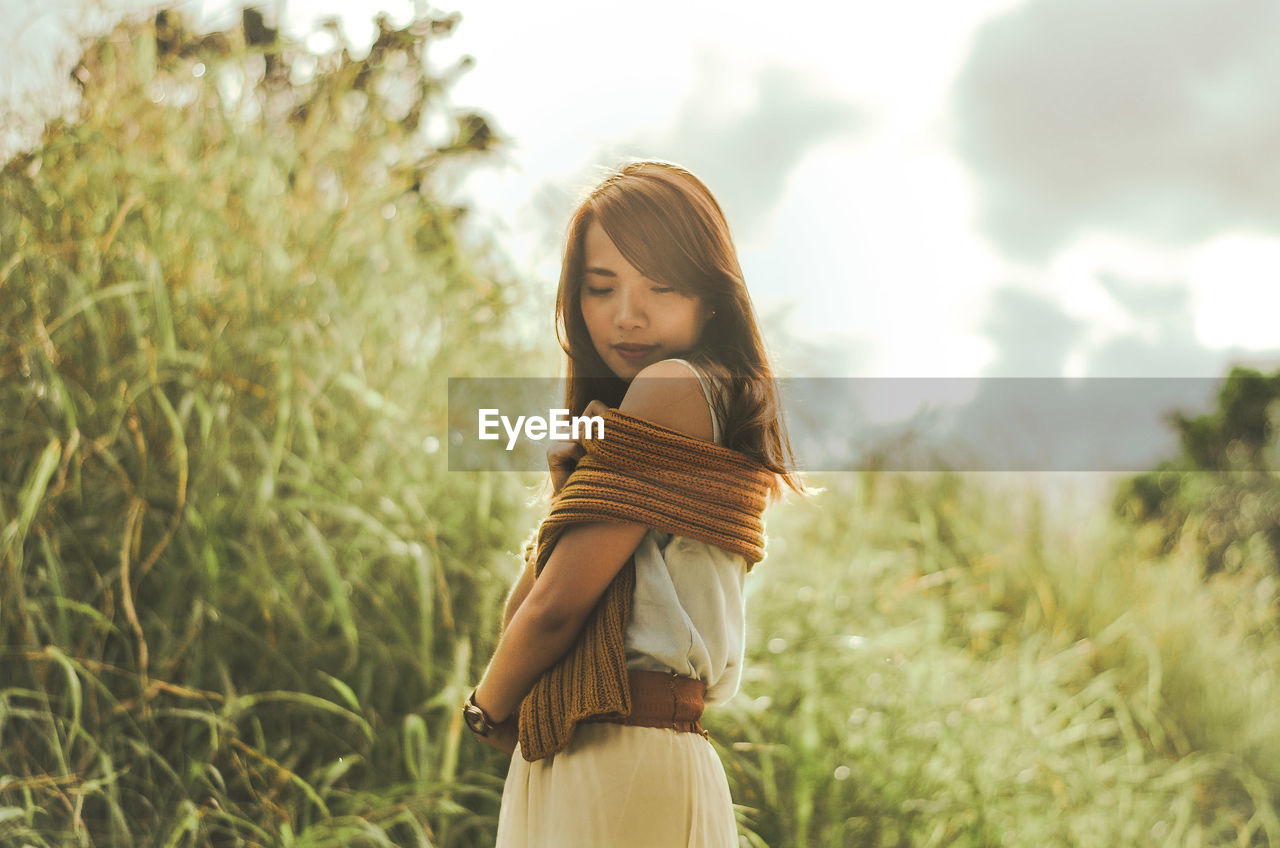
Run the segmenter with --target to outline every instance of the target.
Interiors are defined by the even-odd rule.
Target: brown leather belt
[[[585,721],[600,721],[635,726],[663,728],[696,733],[708,737],[700,722],[700,717],[703,711],[706,686],[704,682],[663,672],[627,670],[632,706],[630,716],[599,716],[590,718]]]

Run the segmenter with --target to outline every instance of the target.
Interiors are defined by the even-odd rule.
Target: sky
[[[747,280],[785,374],[792,376],[1211,377],[1238,363],[1280,368],[1280,130],[1280,52],[1272,49],[1280,24],[1280,4],[1265,0],[906,0],[894,3],[629,2],[461,0],[440,8],[463,16],[453,35],[435,45],[429,61],[445,69],[469,54],[476,61],[449,90],[454,106],[486,112],[509,144],[493,161],[476,167],[455,190],[472,202],[478,220],[543,295],[549,324],[562,230],[576,196],[625,155],[680,161],[704,179],[726,207]],[[23,0],[0,0],[0,19],[16,20],[22,59],[0,82],[10,89],[58,69],[55,46],[60,19],[83,14],[79,0],[49,0],[37,13]],[[271,0],[264,9],[302,38],[323,15],[338,15],[353,46],[368,45],[378,4],[351,0]],[[210,22],[233,20],[237,5],[217,0],[186,0],[175,5]],[[422,3],[385,0],[379,6],[402,22]]]

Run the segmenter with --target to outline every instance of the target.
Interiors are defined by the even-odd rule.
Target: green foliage
[[[1048,510],[1032,486],[1019,482],[1003,489],[988,475],[869,475],[830,476],[823,495],[770,516],[770,556],[750,576],[748,675],[738,699],[708,713],[708,726],[722,753],[742,819],[758,844],[774,846],[883,846],[1272,845],[1280,842],[1280,643],[1269,600],[1250,581],[1220,582],[1207,594],[1192,562],[1149,560],[1134,550],[1131,535],[1106,523],[1097,508]]]
[[[368,57],[302,51],[247,13],[241,30],[196,37],[168,12],[91,44],[75,74],[85,88],[81,118],[49,126],[41,144],[0,171],[0,843],[40,845],[483,845],[492,841],[504,762],[464,736],[456,709],[490,649],[517,542],[532,523],[517,477],[445,470],[447,376],[514,373],[537,357],[511,344],[511,311],[528,293],[457,246],[457,215],[431,193],[441,167],[492,147],[495,137],[482,116],[447,114],[443,79],[426,72],[422,53],[456,18],[385,25]],[[1216,489],[1175,462],[1129,489],[1143,528],[1082,520],[1019,487],[1003,492],[981,475],[839,475],[822,481],[828,492],[770,515],[770,558],[749,577],[750,639],[743,694],[708,713],[750,846],[1265,845],[1280,843],[1280,690],[1275,578],[1259,572],[1273,489],[1276,377],[1234,373],[1216,415],[1182,422],[1188,467],[1219,468]],[[1202,552],[1223,539],[1220,574],[1200,580]],[[455,128],[430,142],[427,127]]]
[[[1247,571],[1280,574],[1280,428],[1280,370],[1268,377],[1252,369],[1233,368],[1219,394],[1217,410],[1194,418],[1178,412],[1171,419],[1180,437],[1181,453],[1153,471],[1135,476],[1121,487],[1115,501],[1115,511],[1137,524],[1151,549],[1165,554],[1180,548],[1203,559],[1205,574]]]
[[[173,12],[121,28],[88,46],[74,74],[84,88],[80,119],[50,124],[39,147],[6,163],[0,183],[0,840],[47,844],[474,844],[496,813],[495,759],[462,740],[456,710],[496,631],[496,608],[515,565],[511,529],[525,524],[518,482],[446,471],[446,377],[472,371],[508,373],[529,355],[508,345],[503,325],[520,291],[463,255],[454,232],[460,211],[436,201],[430,188],[440,166],[493,145],[478,115],[456,121],[443,104],[444,81],[427,71],[423,51],[457,21],[433,17],[396,30],[384,21],[371,53],[357,60],[340,44],[320,56],[278,37],[247,11],[243,30],[195,37]],[[430,122],[461,127],[450,139],[429,143]]]

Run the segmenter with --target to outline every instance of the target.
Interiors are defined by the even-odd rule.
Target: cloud
[[[1176,436],[1164,417],[1174,409],[1197,411],[1212,398],[1218,380],[1226,371],[1230,352],[1204,349],[1194,337],[1190,295],[1185,285],[1150,282],[1112,274],[1101,277],[1099,283],[1138,329],[1097,342],[1091,339],[1089,321],[1070,314],[1050,295],[1009,287],[997,290],[984,329],[998,351],[973,400],[953,418],[947,436],[972,452],[959,454],[977,467],[1055,470],[1137,470],[1150,467],[1176,449]],[[1062,379],[1067,361],[1079,358],[1084,379]]]
[[[1280,170],[1274,165],[1280,145],[1280,55],[1273,36],[1280,30],[1280,4],[1265,0],[1032,0],[982,27],[954,86],[952,106],[956,148],[978,177],[980,225],[1008,254],[1025,259],[1042,259],[1085,230],[1107,229],[1168,243],[1194,243],[1233,228],[1280,232]]]
[[[44,123],[56,115],[71,112],[78,100],[76,91],[68,74],[79,56],[78,36],[87,30],[67,3],[24,4],[16,0],[0,0],[0,20],[6,20],[5,32],[0,38],[0,48],[6,60],[0,67],[0,164],[18,151],[31,148],[38,142]]]
[[[1058,304],[1046,296],[1006,286],[995,292],[990,314],[981,327],[996,349],[996,356],[987,370],[988,375],[994,377],[1060,377],[1074,345],[1084,338],[1086,329],[1083,322],[1065,313]]]
[[[623,146],[626,150],[680,162],[702,177],[719,199],[739,239],[757,233],[784,196],[789,175],[808,153],[824,144],[864,129],[868,121],[860,108],[846,99],[820,90],[802,71],[775,65],[746,70],[729,64],[713,54],[700,55],[691,89],[668,128],[639,134]]]
[[[1144,329],[1145,333],[1112,337],[1089,351],[1086,360],[1087,374],[1098,377],[1136,376],[1170,378],[1201,378],[1222,376],[1227,370],[1227,362],[1242,352],[1239,348],[1224,351],[1207,348],[1197,339],[1191,291],[1187,285],[1175,283],[1153,284],[1112,274],[1100,276],[1099,283]]]
[[[1269,372],[1280,366],[1280,348],[1260,352],[1234,347],[1226,350],[1205,348],[1194,335],[1194,300],[1182,283],[1113,274],[1098,279],[1102,292],[1126,318],[1117,324],[1130,328],[1101,337],[1090,319],[1071,313],[1052,293],[1009,284],[996,291],[983,327],[998,353],[981,378],[866,379],[794,381],[789,415],[802,460],[813,469],[868,467],[878,460],[894,470],[931,470],[943,467],[978,470],[1134,472],[1147,469],[1178,452],[1178,435],[1167,419],[1173,410],[1197,415],[1211,411],[1226,374],[1236,364]],[[1068,362],[1079,366],[1079,377],[1064,377]]]
[[[1085,359],[1085,373],[1094,377],[1138,376],[1194,380],[1223,377],[1235,365],[1271,370],[1280,367],[1280,346],[1262,350],[1236,345],[1223,348],[1209,348],[1199,341],[1196,334],[1193,298],[1185,284],[1167,284],[1153,287],[1115,278],[1104,278],[1101,283],[1151,331],[1140,335],[1115,336],[1089,350]]]
[[[1134,329],[1099,337],[1087,319],[1072,314],[1050,294],[1007,285],[996,290],[981,330],[995,348],[995,355],[983,374],[988,377],[1022,377],[1057,378],[1065,375],[1069,361],[1078,364],[1076,372],[1087,378],[1163,378],[1206,379],[1224,376],[1233,364],[1254,364],[1264,368],[1280,366],[1280,345],[1263,351],[1237,345],[1224,348],[1209,348],[1198,339],[1195,328],[1195,302],[1188,286],[1180,281],[1155,281],[1112,273],[1099,275],[1098,283],[1126,316],[1126,324]]]

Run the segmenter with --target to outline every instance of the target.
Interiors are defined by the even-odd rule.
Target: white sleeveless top
[[[629,669],[667,672],[702,680],[707,684],[706,703],[725,702],[737,692],[741,678],[745,640],[745,603],[743,590],[747,558],[704,542],[650,528],[635,551],[636,584],[631,615],[624,637],[626,665]],[[698,379],[710,409],[714,443],[722,444],[721,424],[711,401],[712,382],[687,360],[672,359],[690,368]]]

